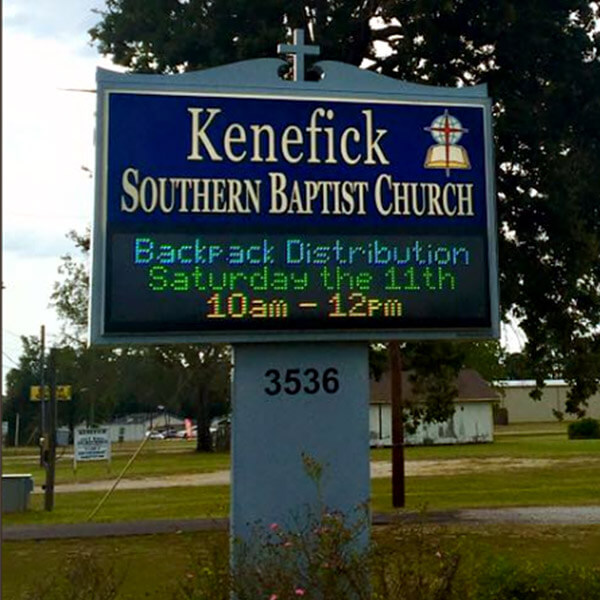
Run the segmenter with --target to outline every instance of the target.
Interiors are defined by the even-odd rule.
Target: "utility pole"
[[[405,472],[404,449],[404,405],[402,393],[402,361],[399,341],[391,341],[388,346],[391,377],[391,409],[392,431],[392,505],[398,508],[405,507]]]
[[[45,327],[43,324],[41,327],[40,341],[41,345],[40,364],[40,387],[41,391],[40,412],[40,466],[44,467],[45,465],[44,453],[47,442],[45,416]]]
[[[56,388],[56,350],[51,348],[49,358],[50,393],[47,440],[47,450],[45,464],[46,474],[44,506],[46,511],[52,511],[54,506],[54,492],[55,478],[56,456],[56,433],[57,411]]]

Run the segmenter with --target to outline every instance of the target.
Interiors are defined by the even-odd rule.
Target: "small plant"
[[[343,600],[361,600],[370,598],[369,590],[367,533],[369,525],[369,511],[366,505],[358,507],[353,515],[345,515],[338,511],[331,511],[324,505],[322,483],[324,465],[304,451],[301,456],[305,472],[314,484],[317,492],[317,508],[306,506],[303,514],[291,515],[291,526],[274,522],[267,526],[257,523],[249,539],[236,541],[236,557],[232,580],[235,597],[239,600],[255,600],[261,598],[269,600]]]
[[[219,537],[213,538],[200,551],[192,555],[190,563],[181,582],[177,584],[172,596],[173,600],[231,600],[231,572],[229,564],[229,549],[227,541]]]
[[[113,564],[106,564],[102,562],[92,553],[75,552],[68,555],[64,564],[53,577],[47,578],[37,582],[22,596],[22,600],[113,600],[118,598],[119,589],[124,578],[124,573],[118,575]]]
[[[290,516],[290,524],[257,522],[250,536],[235,542],[235,561],[230,572],[224,548],[207,553],[205,548],[201,558],[189,572],[186,581],[180,585],[174,598],[185,600],[225,600],[231,592],[237,600],[457,600],[467,600],[471,597],[463,591],[457,592],[457,574],[460,562],[460,553],[442,547],[436,535],[432,535],[426,527],[425,520],[416,526],[399,522],[389,527],[379,543],[368,543],[370,516],[367,505],[359,506],[350,514],[329,510],[324,504],[322,494],[323,465],[304,452],[301,458],[307,475],[315,484],[318,498],[316,508],[306,506],[304,512]]]
[[[386,528],[385,534],[379,536],[379,542],[372,545],[369,568],[373,593],[372,600],[450,600],[455,599],[466,600],[471,597],[466,589],[460,589],[462,583],[459,579],[459,569],[462,557],[458,549],[447,542],[441,543],[441,528],[427,526],[425,512],[418,523],[396,523]]]
[[[360,540],[366,526],[364,519],[358,518],[347,519],[342,513],[323,511],[319,513],[304,515],[295,526],[289,528],[274,522],[266,527],[258,524],[250,538],[238,543],[233,578],[233,589],[238,600],[297,600],[301,597],[305,600],[366,600],[370,598],[368,571],[368,549]]]
[[[583,418],[568,424],[568,435],[569,439],[600,439],[600,421],[589,417],[587,418]]]

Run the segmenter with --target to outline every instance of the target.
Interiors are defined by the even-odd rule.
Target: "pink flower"
[[[269,600],[278,600],[278,595],[274,593],[269,597]]]
[[[271,523],[270,528],[271,531],[275,531],[279,529],[279,525],[278,524],[274,522],[275,523]]]
[[[295,594],[298,596],[304,596],[305,594],[305,590],[299,587],[295,589]]]

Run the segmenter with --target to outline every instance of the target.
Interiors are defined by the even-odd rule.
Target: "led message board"
[[[122,75],[100,70],[98,78],[98,171],[92,288],[92,341],[268,341],[290,339],[373,339],[471,336],[488,337],[498,334],[496,252],[491,149],[490,103],[483,90],[441,90],[403,84],[336,63],[327,63],[329,76],[318,82],[285,82],[272,75],[281,61],[265,59],[188,75],[162,76]],[[352,73],[352,84],[334,75]]]

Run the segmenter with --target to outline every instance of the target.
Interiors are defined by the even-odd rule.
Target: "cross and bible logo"
[[[471,167],[467,151],[464,147],[458,144],[464,133],[468,133],[468,129],[464,128],[458,119],[450,114],[446,108],[444,114],[440,115],[434,119],[430,126],[423,128],[430,132],[436,144],[429,147],[425,158],[424,167],[431,169],[444,169],[446,172],[446,176],[450,176],[450,169],[470,169]]]

